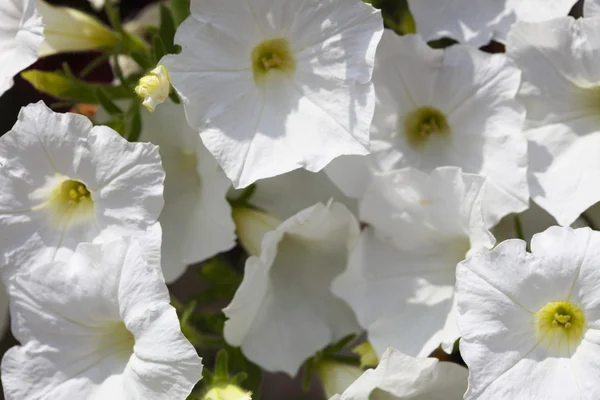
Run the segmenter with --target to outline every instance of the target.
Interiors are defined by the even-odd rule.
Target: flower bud
[[[165,67],[161,65],[159,65],[148,74],[144,76],[139,80],[138,85],[135,89],[135,91],[140,97],[144,98],[143,105],[151,112],[155,111],[156,106],[164,102],[169,97],[170,85],[168,73]]]
[[[243,248],[247,251],[249,255],[260,256],[263,236],[268,232],[274,230],[280,225],[281,221],[275,217],[265,212],[249,208],[234,208],[232,211],[232,216],[236,226],[237,234]]]
[[[320,362],[317,366],[317,373],[321,382],[327,399],[328,399],[337,394],[344,392],[363,372],[360,368],[350,365],[335,361],[326,360]]]
[[[113,48],[120,42],[121,38],[119,34],[111,29],[95,18],[78,10],[66,7],[54,6],[41,0],[37,2],[37,6],[42,18],[44,25],[44,33],[45,37],[39,52],[41,57],[63,52],[71,52]]]
[[[246,391],[239,387],[235,385],[231,384],[227,384],[223,386],[216,386],[211,388],[202,398],[202,400],[251,400],[251,392]]]

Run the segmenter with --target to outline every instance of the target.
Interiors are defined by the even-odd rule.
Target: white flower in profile
[[[360,219],[370,225],[362,231],[359,242],[350,258],[346,271],[332,283],[333,293],[345,300],[355,312],[361,326],[367,331],[368,339],[380,356],[391,345],[411,356],[427,356],[441,344],[444,350],[450,352],[459,335],[455,320],[454,284],[456,264],[469,255],[490,250],[495,240],[484,225],[482,210],[482,200],[486,179],[477,175],[463,173],[456,167],[443,167],[435,170],[429,175],[413,169],[406,169],[379,175],[373,181],[360,206]]]
[[[32,64],[38,59],[39,48],[44,39],[42,19],[36,8],[36,0],[2,0],[0,4],[0,44],[0,86],[0,95],[13,86],[13,77],[18,73]]]
[[[267,0],[253,0],[242,2],[235,0],[192,0],[191,15],[177,30],[175,41],[182,46],[181,54],[165,56],[161,61],[168,69],[172,83],[185,102],[188,124],[199,132],[205,145],[216,158],[236,188],[246,187],[258,179],[275,176],[300,167],[314,172],[320,170],[334,158],[343,154],[366,154],[368,150],[369,126],[373,115],[374,99],[371,78],[376,47],[383,30],[383,24],[380,12],[361,0]]]
[[[359,330],[355,317],[349,307],[331,293],[330,286],[333,279],[344,270],[350,249],[354,246],[359,234],[358,221],[342,204],[331,202],[326,205],[320,203],[304,210],[286,220],[273,230],[264,235],[260,256],[250,256],[246,262],[244,278],[232,301],[223,311],[228,318],[225,324],[224,337],[230,345],[239,346],[248,358],[268,371],[283,371],[290,375],[295,375],[304,360],[328,344]],[[310,334],[305,330],[310,327]]]
[[[181,332],[175,309],[170,304],[169,293],[163,278],[158,260],[146,258],[145,238],[124,238],[101,244],[81,243],[70,260],[36,265],[30,269],[19,271],[7,282],[11,299],[12,331],[22,345],[11,348],[2,358],[2,382],[7,400],[34,399],[68,400],[73,399],[128,399],[185,399],[202,376],[202,363],[195,350]],[[160,229],[148,233],[156,236],[151,242],[160,244]]]
[[[560,225],[570,225],[584,211],[600,199],[600,187],[596,184],[600,176],[600,161],[595,150],[600,144],[600,70],[595,66],[600,60],[600,18],[575,19],[568,17],[549,22],[536,24],[522,23],[515,25],[508,38],[507,52],[523,71],[523,83],[518,96],[527,107],[526,136],[529,141],[529,180],[532,199],[555,218]]]
[[[520,72],[506,56],[501,54],[491,55],[465,45],[456,45],[443,50],[430,48],[418,35],[399,36],[386,31],[379,45],[373,79],[377,100],[371,133],[371,154],[366,157],[340,157],[326,168],[327,173],[347,194],[360,198],[374,172],[384,172],[405,167],[412,167],[428,172],[440,166],[458,166],[465,172],[484,175],[489,179],[484,200],[486,220],[492,225],[507,213],[524,211],[528,207],[527,160],[527,142],[521,131],[525,115],[525,109],[515,98],[520,82]]]
[[[434,358],[416,358],[410,357],[393,348],[389,347],[384,353],[377,367],[366,371],[340,395],[333,397],[329,400],[399,400],[403,399],[424,400],[461,400],[467,388],[467,380],[468,372],[466,368],[450,362],[442,362]]]
[[[80,115],[55,113],[41,102],[22,108],[14,128],[0,138],[0,185],[3,189],[0,195],[0,251],[4,258],[3,263],[19,266],[32,260],[38,263],[49,260],[68,259],[79,243],[106,239],[113,236],[130,235],[143,231],[156,222],[163,205],[162,195],[164,175],[157,147],[148,143],[129,143],[113,130],[105,126],[93,126],[87,118]]]
[[[232,248],[235,244],[235,227],[231,215],[231,208],[226,199],[226,194],[231,184],[213,157],[203,145],[197,133],[190,128],[185,121],[183,106],[168,101],[160,106],[155,113],[144,113],[140,139],[158,145],[160,154],[165,172],[164,207],[159,218],[163,229],[162,253],[163,265],[163,273],[167,282],[172,282],[181,276],[188,265],[202,261],[218,253]]]
[[[91,15],[75,9],[67,7],[51,5],[43,0],[37,0],[37,5],[45,27],[45,37],[43,42],[40,47],[40,56],[46,56],[63,52],[73,52],[94,50],[101,49],[111,49],[119,43],[121,36],[116,32]]]
[[[462,337],[460,344],[461,354],[470,370],[469,387],[464,399],[532,399],[600,399],[600,388],[598,384],[600,348],[600,270],[598,264],[600,257],[600,233],[587,228],[579,229],[553,227],[533,237],[530,253],[526,252],[526,242],[516,239],[503,242],[488,254],[474,257],[459,264],[457,271],[458,324]]]
[[[493,39],[505,43],[507,34],[513,24],[517,21],[540,22],[568,15],[577,0],[505,0],[501,1],[491,0],[485,0],[474,3],[469,0],[450,0],[442,3],[438,0],[408,0],[409,8],[415,20],[417,31],[426,41],[447,37],[478,47],[487,44]]]

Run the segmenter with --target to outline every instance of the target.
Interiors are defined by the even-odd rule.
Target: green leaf
[[[146,52],[138,51],[134,52],[133,51],[130,55],[143,70],[151,70],[154,65],[154,63],[149,59],[150,54]]]
[[[140,108],[137,102],[134,102],[135,109],[133,112],[129,123],[127,135],[127,141],[134,142],[138,140],[141,133],[142,128],[142,124],[140,112]]]
[[[176,28],[173,16],[170,10],[165,6],[161,4],[160,9],[160,21],[159,34],[165,47],[167,53],[175,53],[174,39]]]
[[[178,26],[190,15],[190,0],[171,0],[169,5],[173,15],[174,19],[175,25]]]
[[[167,52],[165,45],[163,41],[159,35],[155,35],[153,38],[153,49],[152,47],[155,64],[159,64],[158,63]]]
[[[98,87],[95,92],[97,98],[100,105],[111,115],[116,115],[124,113],[110,98],[106,93],[103,87]]]
[[[179,104],[181,103],[181,99],[179,97],[177,93],[172,86],[171,86],[169,94],[169,98],[174,102],[172,103]]]
[[[229,382],[229,375],[228,354],[225,349],[221,349],[217,354],[216,358],[214,376],[216,382]]]
[[[95,84],[86,82],[73,77],[66,76],[64,72],[53,72],[37,70],[29,70],[21,73],[21,76],[27,81],[34,86],[35,89],[41,92],[63,100],[71,100],[75,103],[101,104],[96,94],[97,88],[103,88],[107,96],[112,100],[128,98],[134,98],[136,94],[121,86],[109,86],[101,84]]]
[[[119,11],[112,3],[111,1],[106,1],[105,4],[105,11],[110,23],[113,28],[119,32],[123,32],[123,29],[120,18]]]

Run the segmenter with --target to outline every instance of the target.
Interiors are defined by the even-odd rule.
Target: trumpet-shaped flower
[[[235,245],[235,228],[231,215],[231,208],[226,199],[226,194],[231,184],[211,154],[206,150],[197,134],[186,124],[183,107],[167,101],[153,114],[145,113],[143,117],[143,128],[140,138],[159,146],[159,151],[165,172],[164,207],[159,218],[163,229],[162,253],[163,265],[163,273],[167,282],[172,282],[182,275],[188,265],[202,261],[218,253],[229,249]]]
[[[517,21],[523,21],[536,22],[547,21],[567,15],[577,0],[505,0],[501,1],[485,0],[474,3],[469,0],[450,0],[441,4],[439,0],[408,0],[409,8],[415,19],[417,31],[426,41],[447,37],[479,47],[486,44],[493,39],[504,43],[511,26]]]
[[[305,0],[253,0],[242,2],[235,0],[192,0],[191,15],[177,30],[175,41],[183,47],[180,54],[167,56],[161,61],[168,69],[172,83],[184,100],[188,124],[199,132],[205,145],[216,158],[235,187],[245,187],[257,180],[281,174],[301,167],[314,172],[320,170],[334,158],[343,154],[367,154],[368,148],[369,126],[373,115],[374,99],[371,79],[375,50],[383,29],[381,13],[360,0]]]
[[[522,400],[545,399],[600,399],[600,388],[598,384],[600,349],[600,270],[598,264],[600,257],[600,233],[587,228],[579,229],[552,227],[544,232],[533,236],[530,254],[526,250],[526,243],[517,239],[504,241],[488,254],[473,257],[459,264],[457,271],[458,324],[462,338],[460,342],[461,354],[470,370],[469,387],[464,399],[517,399]]]
[[[8,287],[11,298],[12,331],[22,345],[11,348],[2,358],[2,382],[7,400],[36,399],[53,399],[60,400],[83,399],[96,400],[165,399],[184,400],[202,375],[202,363],[195,350],[182,334],[175,310],[169,303],[169,294],[163,278],[158,260],[146,257],[145,238],[140,239],[124,238],[101,244],[80,244],[70,260],[36,265],[29,269],[19,271],[8,280]],[[157,236],[149,241],[160,244],[160,230],[153,230],[150,234]]]
[[[36,8],[36,0],[2,0],[0,4],[0,27],[0,96],[13,85],[13,77],[22,70],[34,63],[38,58],[38,51],[44,39],[42,19]]]
[[[529,195],[527,180],[527,142],[522,133],[522,125],[525,118],[525,109],[515,98],[520,82],[520,71],[502,54],[491,55],[465,45],[455,45],[445,50],[431,49],[419,36],[413,35],[401,37],[386,31],[379,45],[373,78],[377,100],[371,133],[371,154],[366,157],[340,157],[325,170],[346,194],[361,198],[373,173],[413,166],[428,173],[437,167],[454,166],[462,168],[464,172],[480,174],[489,178],[484,202],[486,221],[492,224],[508,213],[522,211],[527,208]]]
[[[390,347],[385,351],[377,367],[366,371],[340,395],[333,397],[329,400],[400,400],[404,399],[423,400],[461,400],[467,388],[467,379],[468,373],[467,369],[459,365],[448,362],[441,362],[434,358],[414,358],[403,354],[397,350]]]
[[[129,143],[113,130],[105,126],[93,126],[87,118],[80,115],[54,113],[41,102],[23,108],[13,129],[0,138],[0,185],[3,189],[0,195],[0,250],[5,262],[14,266],[25,264],[30,260],[40,262],[68,258],[79,243],[106,239],[110,237],[143,232],[156,221],[163,205],[162,195],[164,175],[157,147],[148,143]]]
[[[441,344],[446,351],[450,351],[459,335],[456,325],[454,290],[456,265],[467,256],[490,249],[495,241],[484,225],[481,203],[486,182],[482,176],[462,173],[457,167],[437,168],[429,175],[411,168],[379,175],[373,181],[360,206],[360,219],[370,225],[361,232],[360,240],[350,258],[346,271],[333,282],[332,289],[335,294],[345,300],[355,312],[361,326],[367,331],[368,339],[380,356],[390,345],[411,356],[427,356]]]
[[[304,360],[325,346],[359,329],[352,311],[343,301],[334,297],[330,290],[331,281],[344,270],[350,249],[354,246],[359,233],[358,222],[345,206],[335,202],[324,205],[319,203],[302,211],[286,220],[273,230],[264,235],[260,256],[250,256],[246,262],[244,278],[231,303],[223,310],[228,319],[225,324],[224,335],[229,344],[240,347],[248,358],[269,371],[282,371],[294,376]]]
[[[600,200],[600,187],[596,184],[600,176],[600,161],[595,150],[600,144],[600,70],[595,66],[600,60],[600,18],[585,18],[577,20],[569,17],[543,23],[518,23],[508,37],[507,52],[523,71],[523,83],[518,96],[527,108],[527,117],[525,134],[529,142],[529,177],[531,196],[534,201],[553,216],[562,225],[570,225],[586,209]]]

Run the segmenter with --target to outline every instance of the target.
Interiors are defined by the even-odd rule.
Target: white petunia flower
[[[21,265],[32,259],[37,263],[47,260],[67,259],[79,243],[105,239],[115,235],[132,235],[143,231],[156,222],[163,205],[162,195],[164,175],[157,147],[148,143],[129,143],[107,126],[93,126],[89,120],[81,115],[55,113],[40,102],[23,108],[13,129],[0,138],[0,185],[3,189],[0,193],[0,250],[6,264]]]
[[[204,260],[235,245],[235,227],[231,215],[231,208],[226,199],[226,194],[231,184],[213,157],[203,145],[198,135],[186,124],[183,107],[169,101],[160,106],[154,114],[143,113],[143,128],[140,138],[159,146],[159,151],[165,172],[164,207],[159,218],[164,232],[162,252],[163,262],[163,273],[168,283],[175,281],[185,270],[187,266]]]
[[[600,69],[595,67],[600,61],[600,18],[575,19],[569,17],[539,24],[518,23],[512,30],[508,40],[507,51],[523,71],[523,83],[518,96],[527,107],[526,137],[529,141],[529,179],[532,199],[555,218],[562,225],[570,225],[588,207],[600,200],[600,187],[596,184],[600,176],[600,160],[596,150],[600,144],[600,83]]]
[[[460,344],[461,354],[470,370],[469,387],[464,399],[517,399],[521,400],[600,399],[598,379],[600,372],[600,270],[598,266],[600,258],[600,233],[587,228],[576,229],[553,227],[533,237],[530,254],[526,252],[526,243],[520,240],[506,240],[488,254],[474,257],[459,264],[457,271],[458,324],[462,337]]]
[[[455,266],[467,256],[490,249],[494,243],[493,237],[485,227],[481,208],[485,181],[482,176],[462,173],[457,167],[437,168],[429,175],[411,168],[376,176],[360,205],[360,218],[370,226],[362,231],[360,240],[349,260],[347,270],[333,282],[332,289],[335,294],[345,300],[355,312],[362,327],[366,329],[369,341],[380,356],[390,345],[411,356],[427,356],[441,344],[448,353],[459,336],[455,321],[454,283],[455,285]]]
[[[456,45],[444,50],[431,49],[418,35],[400,36],[386,31],[379,45],[373,78],[377,99],[377,103],[371,133],[371,155],[364,157],[341,157],[328,166],[327,173],[348,195],[359,197],[363,194],[374,172],[384,172],[404,167],[413,167],[428,172],[440,166],[457,166],[469,173],[481,174],[489,178],[484,202],[486,219],[491,225],[508,213],[523,211],[528,207],[527,160],[527,143],[521,132],[526,110],[515,99],[520,83],[520,71],[502,54],[491,55],[465,45]]]
[[[298,169],[287,173],[270,178],[260,180],[255,183],[256,188],[250,199],[250,203],[284,220],[297,212],[319,202],[326,203],[331,198],[345,205],[352,213],[357,213],[358,207],[358,201],[345,195],[327,176],[324,171],[314,173],[302,169]]]
[[[583,4],[583,16],[587,18],[590,17],[595,17],[599,15],[600,15],[600,0],[585,0]]]
[[[38,399],[68,400],[75,399],[101,400],[106,399],[122,400],[163,399],[184,400],[202,375],[202,363],[195,350],[181,332],[175,309],[169,304],[170,298],[158,262],[145,258],[144,244],[136,239],[121,238],[117,241],[101,244],[80,244],[70,260],[36,265],[30,269],[20,271],[9,280],[13,333],[22,345],[11,348],[2,358],[2,382],[7,400]],[[160,230],[155,230],[150,234],[157,236],[151,242],[160,243]]]
[[[49,4],[43,0],[38,0],[37,5],[43,21],[45,28],[44,27],[45,38],[40,48],[40,56],[46,56],[62,52],[68,52],[85,51],[101,49],[109,49],[118,44],[121,39],[118,33],[108,27],[96,18],[86,13],[72,8],[60,6],[56,6]]]
[[[546,21],[567,15],[577,0],[504,0],[500,1],[492,0],[481,0],[474,3],[470,0],[449,0],[442,2],[438,0],[408,0],[409,8],[415,20],[417,31],[426,41],[447,37],[479,47],[488,43],[493,39],[505,43],[507,34],[513,24],[517,21],[539,22]]]
[[[340,396],[334,396],[329,400],[400,400],[404,399],[423,400],[461,400],[467,388],[467,379],[468,373],[467,369],[459,365],[448,362],[441,362],[434,358],[415,358],[407,356],[395,349],[390,347],[385,351],[379,364],[375,369],[370,369],[365,372]]]
[[[44,39],[44,30],[41,17],[36,8],[36,0],[2,0],[0,4],[0,86],[0,95],[12,87],[14,76],[35,62],[38,58],[38,52],[41,44]]]
[[[178,29],[174,40],[183,47],[181,54],[167,56],[160,62],[168,68],[172,83],[185,102],[188,124],[199,131],[205,145],[216,158],[236,187],[246,187],[258,179],[274,176],[299,168],[315,171],[320,170],[334,158],[343,154],[367,154],[369,127],[373,115],[374,99],[371,79],[375,50],[383,29],[381,13],[359,0],[253,0],[242,2],[235,0],[191,0],[191,15]]]
[[[240,347],[249,359],[269,371],[282,371],[294,376],[303,361],[325,346],[359,329],[354,315],[346,304],[333,296],[330,290],[331,281],[344,270],[350,249],[354,246],[359,234],[359,223],[343,204],[330,203],[326,206],[320,203],[302,211],[281,223],[278,227],[264,235],[260,256],[251,256],[246,263],[244,278],[231,303],[223,310],[228,319],[225,324],[224,335],[229,344]]]

